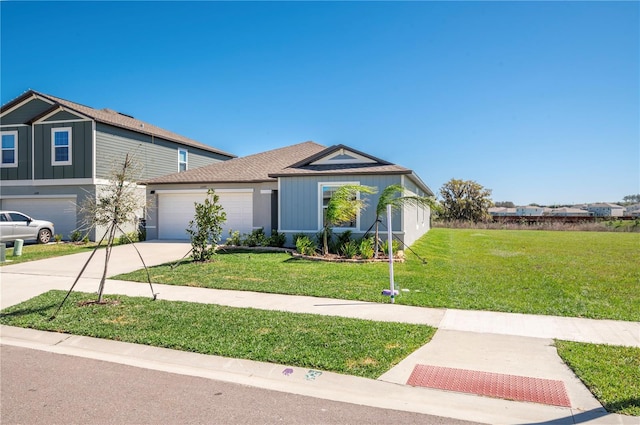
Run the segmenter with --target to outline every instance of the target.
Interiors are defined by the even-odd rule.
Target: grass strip
[[[54,321],[49,319],[65,295],[65,291],[51,291],[6,309],[0,315],[0,324],[94,337],[227,357],[253,360],[330,371],[375,379],[431,339],[436,329],[425,326],[305,314],[238,308],[204,304],[158,300],[153,301],[148,298],[110,295],[106,297],[110,304],[102,305],[87,303],[96,299],[96,294],[73,293]]]
[[[627,415],[640,416],[640,348],[571,342],[565,341],[556,341],[556,345],[559,355],[564,361],[586,385],[607,411]]]
[[[395,265],[395,281],[400,287],[410,291],[400,293],[396,303],[416,306],[509,312],[604,319],[640,321],[640,233],[571,232],[516,230],[453,229],[434,228],[411,247],[429,262],[425,265],[408,251],[406,263]],[[379,302],[389,302],[379,293],[389,285],[388,264],[364,264],[330,263],[294,259],[286,254],[262,253],[217,254],[215,261],[205,264],[185,263],[173,269],[169,265],[154,267],[151,271],[153,281],[167,284],[312,296]],[[115,277],[116,279],[146,281],[144,270]]]
[[[18,256],[13,256],[14,247],[6,248],[6,258],[8,261],[0,263],[0,266],[9,265],[55,257],[91,251],[95,248],[95,243],[82,244],[66,243],[51,243],[46,245],[38,244],[34,244],[24,245],[22,249],[22,255]]]

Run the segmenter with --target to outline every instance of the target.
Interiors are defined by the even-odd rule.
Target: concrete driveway
[[[0,268],[0,308],[5,308],[36,296],[51,289],[68,290],[93,252],[80,253],[13,265],[6,265]],[[155,240],[140,243],[115,246],[112,251],[108,267],[107,277],[130,272],[143,268],[142,258],[148,267],[178,260],[188,254],[191,248],[190,242],[159,241]],[[105,258],[105,249],[99,249],[92,258],[82,275],[79,288],[97,291],[100,278],[104,270]],[[150,294],[150,290],[147,285],[145,292]],[[136,249],[140,252],[140,257]]]

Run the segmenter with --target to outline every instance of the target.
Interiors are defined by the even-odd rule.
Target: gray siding
[[[143,170],[140,179],[144,180],[178,172],[178,148],[187,148],[189,169],[195,168],[228,159],[227,157],[218,154],[189,147],[152,136],[138,133],[98,123],[96,130],[96,146],[98,162],[96,166],[96,178],[108,178],[114,161],[121,161],[126,153],[132,153],[143,166]]]
[[[17,152],[18,158],[18,167],[0,168],[0,180],[18,180],[31,179],[31,158],[32,154],[31,141],[31,127],[27,126],[19,126],[15,127],[6,127],[2,128],[2,131],[18,131],[18,148]]]
[[[66,111],[61,111],[57,113],[56,113],[50,117],[43,121],[45,122],[56,121],[75,121],[79,120],[86,119],[85,117],[79,116]]]
[[[32,118],[41,114],[52,107],[52,104],[43,101],[39,99],[33,99],[20,107],[3,116],[1,121],[3,125],[14,124],[27,124]]]
[[[53,124],[38,124],[34,126],[35,135],[34,140],[35,147],[34,164],[35,173],[34,174],[35,179],[55,179],[88,178],[92,178],[92,123],[89,121],[81,121],[79,122],[69,122]],[[54,128],[67,127],[72,127],[72,164],[63,166],[53,166],[51,163],[51,129]]]
[[[315,231],[320,231],[318,216],[320,207],[319,203],[318,184],[334,182],[351,182],[374,187],[380,192],[386,187],[393,184],[400,184],[400,176],[391,175],[387,176],[351,175],[347,176],[294,177],[280,178],[280,222],[282,230],[290,232]],[[360,227],[359,231],[364,232],[375,222],[375,210],[380,194],[375,195],[365,195],[369,206],[360,213]],[[393,225],[394,231],[399,231],[401,227],[401,218],[394,216]]]

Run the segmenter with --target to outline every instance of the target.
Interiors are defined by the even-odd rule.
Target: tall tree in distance
[[[489,216],[488,209],[494,204],[490,198],[491,194],[491,190],[485,188],[475,181],[467,180],[451,179],[440,188],[440,195],[442,198],[440,216],[444,221],[454,221],[456,220],[478,222],[487,219]]]

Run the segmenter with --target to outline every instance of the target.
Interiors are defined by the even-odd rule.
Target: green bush
[[[242,244],[251,247],[262,246],[266,246],[268,243],[268,239],[264,232],[263,227],[258,229],[254,229],[246,238]]]
[[[82,233],[78,230],[74,230],[69,236],[70,241],[72,242],[76,242],[80,241],[82,237]]]
[[[399,249],[399,242],[396,240],[392,240],[392,247],[393,253],[397,253]],[[383,253],[388,256],[389,249],[388,248],[388,241],[384,241],[383,245],[382,246]]]
[[[211,259],[215,253],[216,246],[220,239],[222,230],[222,225],[226,220],[226,214],[219,202],[219,198],[214,191],[210,189],[203,203],[194,202],[195,208],[195,214],[194,219],[189,222],[189,226],[186,230],[190,237],[192,248],[192,257],[195,262],[203,262]]]
[[[231,228],[229,231],[230,236],[226,241],[226,245],[235,246],[240,246],[242,245],[241,236],[239,231],[233,231]]]
[[[283,233],[279,233],[276,229],[272,229],[271,235],[268,242],[268,245],[272,247],[283,247],[286,241],[286,235]]]
[[[360,242],[358,249],[361,257],[363,259],[369,259],[373,258],[374,254],[374,247],[373,240],[370,238],[363,238]]]
[[[118,245],[122,245],[137,242],[138,240],[138,232],[136,231],[134,232],[127,233],[119,236],[117,242]]]
[[[298,237],[296,241],[296,246],[297,252],[303,255],[314,256],[316,253],[317,246],[316,242],[312,240],[307,236],[303,235]]]
[[[62,235],[60,234],[55,234],[54,237],[54,241],[57,243],[61,242],[62,239]]]
[[[356,241],[350,240],[349,240],[341,246],[340,251],[341,254],[345,257],[349,259],[350,259],[356,256],[358,252],[358,245]]]

